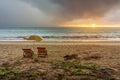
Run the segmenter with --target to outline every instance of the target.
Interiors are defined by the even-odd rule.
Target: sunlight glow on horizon
[[[91,27],[93,27],[93,28],[98,26],[96,24],[92,24]]]
[[[104,25],[100,24],[102,25],[94,24],[76,24],[78,25],[73,24],[69,24],[67,25],[59,25],[62,27],[89,27],[93,28],[98,27],[120,27],[120,24],[114,25],[115,24],[109,25],[111,24]]]

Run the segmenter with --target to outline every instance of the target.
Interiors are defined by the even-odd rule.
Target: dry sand
[[[41,69],[49,69],[50,65],[48,64],[41,63],[37,63],[33,64],[28,62],[32,59],[24,59],[22,54],[23,54],[22,48],[29,48],[33,50],[35,54],[38,54],[37,53],[37,47],[46,47],[46,48],[48,52],[48,57],[44,59],[40,59],[43,61],[50,61],[63,60],[63,57],[68,54],[78,54],[82,61],[86,64],[95,64],[101,67],[109,67],[113,69],[117,72],[117,75],[120,75],[120,42],[40,42],[42,43],[28,42],[30,43],[25,42],[13,41],[15,42],[6,41],[8,42],[1,41],[0,44],[0,66],[1,66],[6,63],[13,64],[11,63],[15,62],[19,60],[20,60],[25,64],[22,64],[16,67],[16,69],[23,70],[29,69],[27,68],[30,67],[32,68],[37,67],[41,67]],[[33,57],[36,58],[37,58],[37,55],[36,55]]]

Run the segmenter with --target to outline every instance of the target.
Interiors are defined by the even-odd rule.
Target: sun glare
[[[100,27],[119,27],[120,25],[120,24],[114,25],[107,25],[109,24],[104,25],[100,24],[102,25],[98,24],[68,24],[66,25],[59,25],[63,27],[63,26],[66,27],[89,27],[93,28]]]
[[[91,27],[94,27],[92,28],[96,27],[96,24],[92,24]]]

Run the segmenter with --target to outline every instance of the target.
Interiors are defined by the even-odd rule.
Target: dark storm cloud
[[[61,5],[62,9],[61,14],[58,15],[63,16],[63,18],[68,19],[73,19],[85,17],[88,18],[100,17],[104,15],[106,12],[110,10],[119,3],[119,0],[52,0],[53,2],[59,5]]]
[[[55,17],[55,20],[62,21],[68,21],[76,19],[85,18],[99,18],[104,16],[104,14],[113,9],[114,9],[114,7],[120,4],[120,0],[24,0],[27,2],[38,8],[42,9],[45,13],[46,11],[48,15],[49,14]]]

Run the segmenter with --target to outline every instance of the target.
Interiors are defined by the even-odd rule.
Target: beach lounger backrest
[[[22,49],[23,51],[23,57],[26,58],[24,57],[28,58],[32,58],[32,57],[34,53],[31,49]]]
[[[47,52],[46,48],[43,48],[39,47],[37,48],[39,53],[46,53]]]
[[[36,48],[38,49],[38,57],[45,57],[43,58],[47,57],[48,53],[47,55],[47,51],[46,48],[40,47]]]
[[[34,52],[30,49],[23,49],[24,53],[29,54],[33,53]]]

